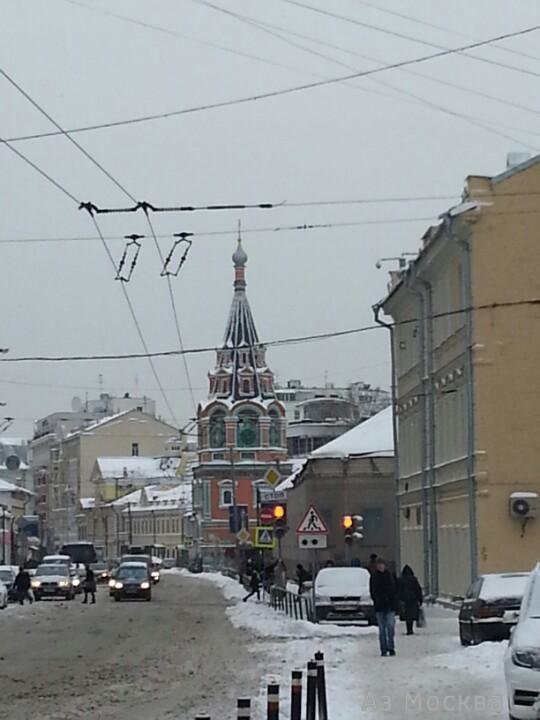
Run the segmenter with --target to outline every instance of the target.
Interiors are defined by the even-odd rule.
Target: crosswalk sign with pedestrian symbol
[[[275,542],[274,529],[271,527],[259,526],[255,528],[255,547],[269,549],[275,549]]]
[[[314,506],[311,504],[303,519],[296,530],[297,534],[305,535],[306,534],[328,534],[328,529],[321,516]]]

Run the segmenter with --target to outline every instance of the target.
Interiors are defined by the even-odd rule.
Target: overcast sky
[[[76,138],[134,197],[157,205],[280,202],[459,195],[467,174],[495,174],[505,169],[506,153],[540,148],[538,77],[454,54],[409,68],[224,108],[77,134]],[[252,95],[339,76],[436,52],[423,42],[451,48],[540,24],[538,0],[373,0],[375,5],[418,21],[386,13],[360,0],[304,0],[308,4],[423,41],[415,42],[314,12],[282,0],[215,0],[214,4],[266,24],[263,29],[190,0],[88,0],[87,5],[61,0],[1,0],[0,49],[2,67],[65,128],[128,119]],[[155,215],[156,233],[230,231],[230,235],[196,236],[187,261],[173,284],[185,347],[214,346],[221,341],[232,294],[232,255],[238,218],[246,231],[248,293],[261,339],[267,340],[371,325],[371,306],[386,293],[387,270],[374,268],[379,258],[417,250],[425,228],[453,202],[449,199],[226,212]],[[95,241],[24,243],[27,238],[77,238],[96,235],[91,219],[5,147],[0,150],[1,347],[10,347],[12,356],[141,352],[142,347],[103,245]],[[9,403],[0,413],[18,418],[7,434],[31,434],[33,419],[69,408],[73,395],[97,394],[99,373],[108,392],[138,391],[156,397],[161,414],[171,419],[146,359],[110,362],[0,364],[0,400]],[[269,349],[268,361],[280,381],[299,377],[309,384],[360,380],[389,387],[388,337],[383,329],[340,339]],[[129,199],[62,136],[16,143],[17,147],[77,197],[104,206],[131,205]],[[128,290],[150,350],[175,350],[178,345],[170,302],[155,246],[146,238]],[[0,76],[0,135],[5,138],[55,129]],[[540,73],[539,32],[473,51],[476,56]],[[181,358],[156,360],[156,368],[179,423],[194,415]],[[99,217],[104,235],[149,234],[142,214]],[[197,400],[207,394],[206,373],[215,361],[212,353],[187,358]],[[249,229],[336,223],[328,229],[255,233]],[[123,252],[124,240],[108,242],[116,260]],[[143,27],[109,13],[160,27]],[[160,239],[165,255],[173,238]],[[477,91],[502,98],[500,102],[477,95]],[[433,80],[462,85],[470,93]]]

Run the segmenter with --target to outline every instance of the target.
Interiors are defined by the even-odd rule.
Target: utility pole
[[[133,541],[132,528],[132,519],[131,506],[131,502],[127,502],[128,508],[128,539],[129,545],[132,545]]]
[[[6,512],[7,506],[2,504],[0,506],[2,510],[2,565],[6,565],[6,549],[5,528],[5,524]]]

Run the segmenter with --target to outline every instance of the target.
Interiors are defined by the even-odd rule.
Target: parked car
[[[459,616],[459,629],[461,645],[474,645],[486,641],[500,641],[508,638],[511,630],[518,620],[520,607],[529,573],[488,574],[480,576],[470,587],[461,605]]]
[[[8,590],[5,584],[0,580],[0,609],[4,609],[7,608],[8,604]]]
[[[37,569],[36,575],[31,579],[31,587],[36,601],[46,597],[60,597],[69,600],[73,600],[76,592],[70,572],[69,568],[65,565],[61,564],[45,565],[41,564]]]
[[[6,588],[8,595],[8,601],[15,601],[17,598],[17,593],[14,587],[14,583],[15,579],[17,573],[12,566],[0,566],[0,581]]]
[[[354,567],[333,567],[320,570],[316,577],[314,590],[315,616],[317,622],[340,624],[354,624],[361,623],[375,624],[375,615],[369,589],[370,574],[366,569]]]
[[[150,602],[152,596],[151,586],[152,582],[149,568],[147,564],[142,562],[127,562],[120,565],[115,575],[112,591],[115,601],[119,601],[126,598],[141,598]]]
[[[540,563],[530,574],[521,605],[519,619],[511,634],[511,638],[505,654],[504,666],[510,718],[521,720],[535,720],[539,717],[540,699]]]

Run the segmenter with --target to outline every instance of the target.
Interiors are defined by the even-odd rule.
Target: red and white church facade
[[[197,415],[199,444],[198,449],[198,465],[194,469],[194,508],[199,520],[202,555],[234,547],[236,540],[229,528],[230,507],[236,504],[247,514],[251,536],[257,521],[259,489],[268,487],[263,475],[271,468],[277,469],[282,475],[288,474],[285,408],[275,395],[273,374],[266,362],[266,349],[260,342],[246,293],[245,267],[248,259],[239,236],[237,248],[232,257],[234,265],[234,294],[222,346],[217,352],[215,368],[209,373],[209,394],[207,400],[199,404]]]

